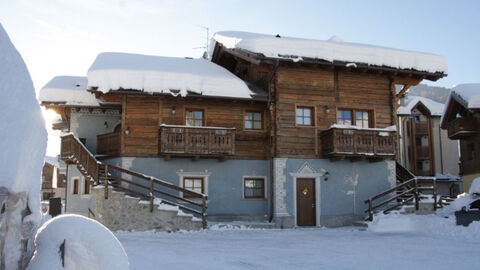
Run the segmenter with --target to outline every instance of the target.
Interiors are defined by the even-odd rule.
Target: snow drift
[[[96,221],[79,215],[60,215],[46,222],[39,230],[36,236],[35,241],[36,250],[27,270],[61,270],[65,269],[70,270],[78,269],[101,270],[129,270],[129,264],[128,258],[121,244],[111,231]],[[63,251],[63,260],[62,262],[62,249]]]
[[[33,84],[26,66],[21,56],[9,39],[8,35],[0,24],[0,127],[1,131],[0,136],[0,162],[1,166],[0,183],[0,206],[3,210],[0,216],[0,269],[22,269],[29,257],[25,247],[29,246],[29,239],[33,238],[36,229],[41,219],[40,204],[41,171],[43,166],[46,147],[47,134],[39,105],[36,99]]]

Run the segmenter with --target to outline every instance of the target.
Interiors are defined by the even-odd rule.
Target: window
[[[262,129],[262,122],[263,124],[262,117],[262,113],[260,112],[246,111],[245,114],[245,129],[253,129],[258,130]]]
[[[186,125],[189,126],[203,126],[204,124],[204,114],[203,110],[186,110]]]
[[[73,179],[73,190],[72,194],[79,194],[79,179]]]
[[[337,123],[341,125],[350,125],[357,126],[363,128],[369,128],[370,126],[370,116],[371,112],[367,110],[361,110],[343,109],[339,109],[337,112]]]
[[[199,193],[204,193],[204,179],[201,177],[185,177],[183,180],[183,185],[185,189]],[[191,195],[186,193],[182,195],[185,197],[195,197]]]
[[[467,159],[470,160],[474,160],[476,158],[475,145],[474,143],[471,143],[467,144]]]
[[[265,198],[265,194],[264,179],[262,178],[245,178],[244,181],[244,198],[247,199],[261,199]]]
[[[84,185],[84,194],[89,194],[90,192],[90,182],[86,179],[85,178]]]
[[[313,108],[311,107],[297,107],[296,110],[296,124],[302,126],[312,126],[313,124],[313,116],[312,118],[313,112]]]

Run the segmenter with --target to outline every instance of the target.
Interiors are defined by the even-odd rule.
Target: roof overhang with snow
[[[89,107],[98,107],[100,105],[94,94],[87,91],[87,77],[69,76],[57,76],[50,81],[40,90],[39,97],[40,102],[44,105],[70,106]]]
[[[443,113],[445,105],[445,104],[440,103],[430,99],[424,97],[414,96],[415,97],[410,97],[406,99],[406,105],[402,106],[397,109],[397,115],[410,115],[412,114],[412,110],[418,107],[420,107],[427,111],[430,116],[437,117],[441,117]]]
[[[480,83],[472,83],[470,84],[460,84],[452,88],[452,90],[450,94],[447,102],[445,108],[441,121],[441,128],[447,128],[447,123],[454,119],[460,111],[470,111],[471,113],[480,112]]]
[[[176,96],[195,96],[240,99],[253,99],[255,94],[246,83],[222,67],[204,59],[180,58],[121,53],[100,53],[88,71],[88,89],[105,93],[133,93],[164,94]]]
[[[276,60],[303,63],[311,63],[337,66],[360,70],[365,69],[387,72],[403,73],[416,76],[435,81],[447,75],[447,66],[446,59],[442,56],[426,53],[416,52],[370,45],[344,42],[337,38],[333,38],[328,41],[304,39],[234,31],[217,32],[212,38],[211,54],[213,62],[223,50],[234,56],[255,64],[262,62],[268,63]]]

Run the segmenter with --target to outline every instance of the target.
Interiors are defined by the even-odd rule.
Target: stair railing
[[[149,200],[150,206],[150,211],[153,212],[154,206],[154,200],[157,196],[162,197],[162,203],[168,204],[177,207],[181,210],[200,216],[202,220],[202,227],[205,229],[207,225],[206,217],[207,205],[207,195],[192,191],[175,185],[157,178],[109,164],[105,164],[97,160],[81,142],[73,134],[69,134],[62,137],[61,148],[61,158],[67,162],[76,164],[82,174],[87,178],[91,179],[94,185],[103,184],[105,188],[104,198],[108,199],[110,185],[127,193],[133,194]],[[134,178],[141,181],[133,181]]]

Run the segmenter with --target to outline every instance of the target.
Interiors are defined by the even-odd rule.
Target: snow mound
[[[452,88],[452,90],[451,95],[455,96],[459,99],[462,100],[465,106],[470,109],[476,109],[480,108],[480,83],[471,83],[469,84],[460,84]]]
[[[123,247],[114,234],[101,224],[94,220],[77,215],[61,215],[46,222],[39,230],[35,238],[36,251],[27,269],[30,270],[80,269],[99,270],[120,270],[129,269],[129,263],[128,258]],[[61,246],[64,242],[64,268],[62,265],[62,260],[60,255]]]
[[[480,195],[480,177],[478,177],[474,179],[471,184],[469,191],[470,194],[479,193]]]
[[[391,213],[387,214],[379,214],[375,216],[373,221],[368,226],[368,230],[375,233],[386,233],[429,234],[459,238],[480,240],[480,221],[474,221],[467,227],[461,226],[457,226],[455,216],[449,216],[448,218],[438,215],[420,215],[408,214]]]
[[[40,90],[39,99],[41,102],[50,103],[60,103],[68,105],[85,106],[100,106],[94,94],[87,92],[87,77],[65,76],[57,76],[50,81]]]
[[[432,116],[441,116],[443,113],[445,106],[445,104],[437,102],[428,98],[417,96],[413,96],[405,99],[405,104],[407,105],[399,107],[397,111],[397,114],[402,115],[411,115],[411,110],[420,103],[424,105],[429,111]]]
[[[217,42],[230,49],[241,49],[255,53],[262,54],[266,57],[287,59],[310,58],[324,60],[331,62],[337,61],[361,63],[378,66],[384,66],[401,69],[411,69],[433,73],[447,73],[447,66],[446,59],[442,56],[431,54],[396,49],[370,45],[344,42],[336,38],[327,41],[295,38],[291,37],[284,37],[278,38],[274,35],[270,35],[236,31],[216,32],[212,38],[212,43]],[[216,48],[213,43],[211,49]]]
[[[105,93],[110,91],[127,89],[128,90],[135,90],[153,93],[162,93],[185,96],[190,92],[207,96],[212,96],[242,98],[250,99],[252,94],[245,82],[241,80],[224,68],[204,59],[198,59],[167,57],[121,53],[101,53],[97,57],[88,72],[88,88],[94,88]]]

